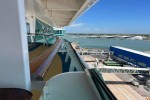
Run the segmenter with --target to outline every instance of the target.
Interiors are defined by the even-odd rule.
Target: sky
[[[65,28],[67,33],[130,33],[128,34],[133,33],[142,34],[149,33],[150,35],[150,0],[99,0],[96,4],[81,16],[76,19],[70,26],[66,27]]]

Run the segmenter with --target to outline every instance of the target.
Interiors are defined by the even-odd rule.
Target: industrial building
[[[111,45],[110,50],[115,58],[116,57],[117,57],[130,63],[142,68],[146,68],[150,67],[150,54],[145,53],[143,52],[130,49],[122,47],[116,46],[112,46]]]

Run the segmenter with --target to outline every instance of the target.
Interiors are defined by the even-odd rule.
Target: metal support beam
[[[66,52],[65,63],[67,62],[69,58],[69,54],[67,53]]]
[[[69,42],[64,42],[64,46],[65,45],[67,49],[67,53],[70,57],[71,58],[71,62],[69,71],[71,71],[75,68],[73,67],[76,67],[78,71],[82,71],[82,68],[80,63],[79,62],[77,57],[76,56],[74,51],[71,46]]]
[[[146,68],[140,68],[126,67],[118,67],[112,66],[114,67],[101,67],[96,69],[101,73],[116,73],[129,74],[149,74],[150,70]]]

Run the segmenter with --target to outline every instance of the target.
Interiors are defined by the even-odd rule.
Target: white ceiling
[[[54,26],[59,27],[67,26],[68,25],[73,21],[80,15],[84,13],[84,11],[85,11],[98,1],[99,0],[25,0],[26,12],[27,13],[31,13],[29,14],[37,17],[37,18],[42,20],[46,22],[47,23],[49,23]]]

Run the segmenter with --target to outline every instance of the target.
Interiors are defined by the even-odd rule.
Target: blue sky
[[[70,26],[66,27],[65,28],[67,33],[108,33],[150,33],[150,0],[100,0],[99,2],[90,9],[83,15],[76,19]]]

